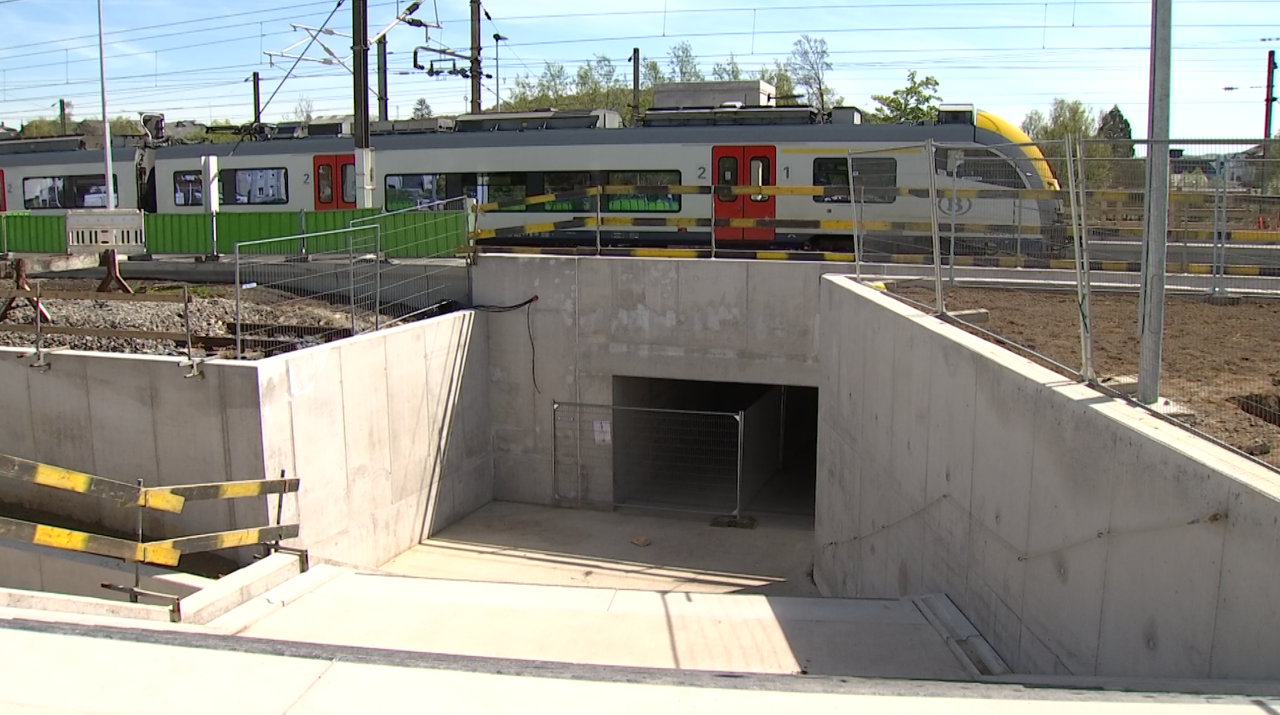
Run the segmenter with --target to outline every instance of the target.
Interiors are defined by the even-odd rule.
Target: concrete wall
[[[312,558],[365,567],[377,567],[493,498],[487,345],[484,315],[466,311],[258,361],[265,471],[276,475],[282,469],[304,481],[297,500],[286,500],[285,521],[296,516],[302,526],[298,545],[309,548]]]
[[[491,315],[489,344],[494,446],[495,499],[542,504],[555,503],[552,468],[552,401],[612,404],[615,376],[817,386],[819,379],[817,356],[817,307],[821,274],[844,269],[834,264],[617,258],[571,258],[483,255],[473,269],[473,295],[476,304],[512,305],[537,295],[531,310],[532,348],[524,311]],[[583,504],[604,506],[612,503],[612,474],[598,469],[599,477],[588,480],[581,496]]]
[[[203,379],[189,379],[178,358],[59,351],[50,357],[53,367],[44,373],[29,367],[30,359],[14,359],[21,351],[0,348],[0,452],[131,483],[139,477],[149,486],[277,477],[282,473],[302,479],[301,493],[285,497],[285,521],[299,521],[302,535],[290,545],[311,549],[313,558],[367,567],[378,566],[493,498],[487,343],[484,315],[461,312],[259,361],[211,361],[202,365]],[[132,536],[137,512],[94,498],[0,478],[0,501],[14,517]],[[146,512],[145,536],[154,539],[259,526],[273,522],[276,497],[188,503],[181,516]],[[243,549],[234,556],[244,565],[253,556]]]
[[[147,487],[264,478],[256,365],[250,362],[211,361],[203,366],[204,379],[188,379],[179,358],[169,357],[59,351],[48,357],[52,367],[46,371],[34,369],[18,349],[0,348],[0,452],[129,483],[141,479]],[[117,507],[109,501],[0,479],[0,502],[32,510],[53,513],[129,535],[136,531],[136,511]],[[190,503],[180,516],[146,512],[146,538],[159,538],[255,526],[265,523],[262,505],[248,500]]]
[[[740,506],[746,506],[761,488],[776,472],[781,464],[781,450],[782,388],[774,385],[749,407],[744,410],[742,480],[740,490]]]
[[[886,597],[945,591],[1017,672],[1085,675],[1280,679],[1280,495],[1276,475],[1120,402],[1100,396],[999,347],[939,322],[844,277],[827,277],[822,288],[822,358],[815,578],[824,595]]]
[[[134,565],[110,558],[18,543],[0,542],[0,588],[56,593],[127,602],[128,595],[101,588],[102,582],[131,587],[134,582]],[[214,584],[215,580],[143,564],[140,568],[142,589],[184,598]],[[168,602],[143,598],[143,602],[168,606]]]

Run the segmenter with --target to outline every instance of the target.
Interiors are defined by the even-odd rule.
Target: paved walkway
[[[615,513],[493,502],[427,541],[384,565],[383,570],[403,575],[481,581],[644,590],[716,593],[747,592],[781,596],[818,596],[810,576],[814,544],[811,520],[762,516],[758,527],[752,530],[710,527],[708,518],[644,513]],[[639,537],[649,546],[637,546],[632,540]]]
[[[327,649],[234,638],[88,627],[8,623],[0,612],[0,713],[23,715],[310,715],[398,712],[469,713],[610,713],[614,715],[697,712],[804,713],[808,715],[856,713],[1039,715],[1043,713],[1129,714],[1174,713],[1255,715],[1275,711],[1280,701],[1032,689],[1008,686],[769,676],[724,679],[709,675],[564,667],[558,671],[506,662],[451,662],[390,652]]]
[[[912,602],[780,597],[749,594],[662,593],[605,589],[448,581],[346,572],[240,632],[251,637],[424,652],[571,663],[749,673],[814,674],[965,680],[970,676],[946,642]]]

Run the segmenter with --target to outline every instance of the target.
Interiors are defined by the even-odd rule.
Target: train
[[[1019,127],[971,105],[943,105],[935,122],[866,124],[857,110],[838,108],[826,113],[806,107],[728,105],[649,109],[635,127],[624,127],[617,113],[609,110],[482,114],[422,121],[374,123],[370,150],[357,150],[345,124],[284,139],[257,125],[239,143],[182,143],[163,136],[163,118],[140,143],[113,148],[117,206],[161,214],[206,213],[200,158],[218,156],[220,212],[335,211],[368,208],[396,211],[463,197],[499,208],[479,214],[475,227],[501,236],[501,243],[521,245],[708,246],[834,251],[851,250],[859,239],[863,251],[897,253],[925,250],[932,245],[933,218],[963,254],[995,254],[1014,251],[1054,254],[1064,249],[1059,183],[1046,159]],[[0,140],[0,209],[49,214],[106,205],[101,152],[65,137],[57,140]],[[595,186],[647,187],[601,197],[598,208],[581,190]],[[604,228],[585,228],[565,220],[600,214]],[[778,187],[762,194],[732,187]],[[929,139],[939,147],[930,157],[922,149]]]

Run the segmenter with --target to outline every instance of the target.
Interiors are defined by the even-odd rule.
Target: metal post
[[[955,285],[955,270],[956,219],[959,209],[957,193],[957,178],[960,162],[957,152],[961,150],[948,150],[948,165],[951,175],[951,194],[948,205],[950,210],[950,237],[948,270],[949,276],[949,283],[953,288]]]
[[[847,149],[846,156],[846,166],[850,208],[850,215],[854,238],[854,244],[856,280],[861,281],[861,269],[858,246],[858,234],[860,227],[857,204],[854,198],[856,173],[853,168],[853,149]]]
[[[7,213],[0,211],[0,258],[7,258],[9,253],[8,249],[7,230]],[[4,188],[0,186],[0,191]]]
[[[241,256],[241,246],[237,243],[234,247],[235,301],[235,349],[237,358],[243,357],[242,331],[242,289]]]
[[[374,309],[375,331],[381,329],[381,299],[382,279],[381,272],[382,262],[381,239],[381,224],[373,223],[375,242],[375,250],[374,254],[375,264],[375,288]]]
[[[368,64],[368,0],[353,0],[352,9],[354,101],[354,124],[353,131],[356,150],[368,149],[370,145],[369,135]]]
[[[356,264],[354,248],[354,238],[348,233],[349,275],[349,293],[351,316],[351,337],[357,335],[357,316],[356,293]]]
[[[1081,344],[1081,373],[1086,380],[1093,379],[1090,304],[1087,243],[1087,225],[1084,212],[1085,191],[1084,186],[1084,159],[1083,145],[1078,138],[1074,144],[1069,139],[1064,140],[1066,161],[1068,168],[1069,193],[1072,215],[1072,225]]]
[[[735,508],[733,515],[735,519],[741,518],[741,491],[744,462],[745,418],[745,411],[739,411],[736,416],[738,424],[738,445],[737,478]]]
[[[261,124],[260,78],[260,73],[255,70],[252,74],[254,111],[254,124]]]
[[[500,76],[499,49],[499,42],[506,39],[508,39],[495,31],[493,38],[495,43],[494,64],[494,79],[495,85],[496,107],[497,113],[502,111]]]
[[[98,0],[97,4],[98,18],[98,32],[100,79],[100,87],[104,149],[104,161],[105,169],[104,180],[106,195],[105,199],[107,208],[112,209],[117,208],[113,177],[113,166],[110,125],[110,119],[107,111],[103,30],[102,0]]]
[[[41,283],[37,281],[35,285],[35,305],[34,309],[35,315],[35,344],[37,360],[36,365],[44,366],[44,358],[42,348],[42,316],[43,312],[42,308],[43,304],[41,298]]]
[[[141,585],[140,572],[140,562],[136,557],[134,560],[134,582],[133,586],[134,590],[129,595],[130,602],[135,603],[139,603],[139,597],[137,592]],[[144,515],[141,507],[135,507],[137,513],[136,536],[139,547],[144,543],[143,522]],[[138,477],[136,484],[140,491],[144,488],[144,480]]]
[[[1226,254],[1225,236],[1226,226],[1226,213],[1225,178],[1223,174],[1225,162],[1220,158],[1215,161],[1215,171],[1212,235],[1213,247],[1212,259],[1213,263],[1212,268],[1213,281],[1210,292],[1215,295],[1222,293],[1225,289],[1224,285]]]
[[[183,285],[183,302],[184,306],[183,315],[187,347],[187,356],[189,360],[194,358],[193,349],[193,340],[191,328],[190,311],[190,307],[191,301],[188,287]]]
[[[856,190],[858,230],[855,231],[855,264],[856,280],[862,281],[862,266],[864,250],[864,243],[865,233],[862,228],[865,217],[865,191],[860,185]]]
[[[601,204],[604,196],[602,187],[597,187],[597,192],[594,203],[595,213],[595,239],[597,252],[597,256],[601,255],[602,244],[601,237],[602,211]]]
[[[471,20],[471,32],[470,73],[471,87],[470,110],[472,114],[480,114],[482,110],[481,93],[482,89],[481,84],[481,54],[482,50],[480,30],[481,16],[481,0],[470,0]]]
[[[388,119],[389,102],[388,93],[387,39],[385,34],[378,38],[376,43],[377,51],[378,120],[385,123]]]
[[[1141,336],[1139,379],[1137,399],[1145,405],[1155,404],[1159,396],[1162,350],[1169,192],[1169,150],[1172,0],[1153,0],[1152,7],[1148,137],[1150,142],[1148,147],[1144,225],[1143,278],[1140,301],[1141,313],[1139,324]]]
[[[59,99],[60,136],[67,136],[67,124],[66,103],[65,99]]]
[[[1275,73],[1277,69],[1276,52],[1273,50],[1268,52],[1264,120],[1264,133],[1262,147],[1262,193],[1266,195],[1271,173],[1268,169],[1268,161],[1275,159],[1270,154],[1269,147],[1272,137],[1273,116],[1274,106],[1277,100],[1275,93]]]
[[[935,154],[936,150],[933,139],[929,137],[926,141],[924,150],[929,186],[931,225],[933,248],[936,310],[939,315],[945,313],[945,309],[941,268],[940,234],[938,210],[938,198],[936,176]]]

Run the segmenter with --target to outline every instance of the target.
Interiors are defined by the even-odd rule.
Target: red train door
[[[6,212],[6,200],[7,186],[4,180],[4,174],[3,170],[0,170],[0,212]]]
[[[315,210],[335,210],[355,208],[355,184],[354,153],[344,155],[314,155],[314,171],[313,178]]]
[[[714,218],[719,219],[776,219],[776,197],[771,195],[757,195],[735,194],[725,186],[776,186],[776,148],[772,146],[717,146],[712,149],[712,162],[715,169],[715,186],[720,187],[713,192]],[[715,240],[741,240],[757,242],[773,242],[775,231],[773,227],[738,228],[734,227],[714,227]]]

